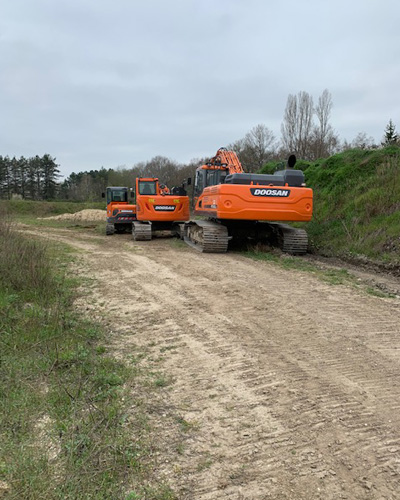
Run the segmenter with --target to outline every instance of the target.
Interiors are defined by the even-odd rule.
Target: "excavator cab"
[[[121,203],[128,203],[128,188],[126,187],[107,187],[106,192],[107,205],[114,202]]]
[[[226,178],[229,173],[228,168],[223,165],[219,165],[218,169],[214,168],[209,164],[204,165],[204,166],[197,169],[194,184],[193,190],[192,209],[196,206],[197,201],[206,187],[214,186],[225,183]]]

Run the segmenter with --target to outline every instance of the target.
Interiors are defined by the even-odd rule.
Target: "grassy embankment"
[[[112,357],[107,348],[105,334],[100,327],[85,320],[72,309],[77,283],[64,277],[67,261],[66,249],[59,246],[55,249],[32,239],[26,239],[13,230],[12,224],[3,213],[0,220],[0,498],[15,499],[130,499],[173,499],[170,489],[151,475],[151,433],[145,409],[140,397],[140,385],[144,379],[146,395],[157,389],[156,381],[142,372],[137,356],[123,364]],[[127,408],[135,408],[134,417],[127,415]],[[134,400],[131,389],[134,385],[136,394]]]
[[[374,261],[398,266],[400,262],[400,147],[388,147],[383,149],[370,151],[360,150],[350,150],[313,163],[298,162],[298,168],[304,169],[307,185],[314,189],[314,213],[313,220],[305,226],[310,237],[313,248],[319,253],[344,257],[355,256],[364,256]],[[269,174],[275,170],[277,164],[267,164],[262,171]]]

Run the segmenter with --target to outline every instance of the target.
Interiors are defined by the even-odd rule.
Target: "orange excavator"
[[[281,222],[308,221],[312,218],[313,200],[313,190],[305,186],[303,171],[294,169],[296,157],[291,154],[286,168],[271,175],[245,173],[235,152],[221,147],[214,157],[196,170],[193,194],[193,209],[195,215],[205,216],[205,220],[192,220],[184,224],[184,240],[198,250],[205,252],[227,252],[229,240],[267,240],[271,243],[278,246],[285,252],[293,254],[303,254],[307,252],[308,240],[307,233],[302,229],[295,228]]]
[[[160,184],[158,178],[136,178],[136,219],[132,223],[132,234],[134,240],[150,240],[155,231],[169,231],[173,234],[180,235],[180,224],[189,220],[189,198],[183,185],[179,187],[175,187],[170,190],[164,184]]]
[[[107,217],[106,234],[122,233],[128,230],[132,232],[133,240],[150,240],[155,232],[159,231],[168,232],[173,235],[180,235],[180,224],[189,220],[189,200],[184,185],[170,189],[160,182],[158,178],[136,178],[136,191],[131,191],[136,199],[134,204],[129,203],[128,198],[130,189],[126,187],[107,187],[106,191],[107,205]]]
[[[132,223],[136,218],[136,205],[129,203],[128,199],[130,190],[126,187],[113,187],[106,187],[106,193],[101,196],[106,197],[107,207],[107,214],[106,235],[112,235],[115,233],[123,233],[128,230],[131,231]]]

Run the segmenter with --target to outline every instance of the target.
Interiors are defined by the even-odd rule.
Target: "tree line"
[[[29,158],[22,157],[18,158],[14,157],[12,158],[0,156],[0,198],[5,199],[18,198],[36,200],[45,200],[54,199],[59,191],[58,180],[60,176],[60,171],[55,159],[50,154],[46,154],[41,157],[37,156]]]
[[[189,177],[193,177],[196,168],[205,161],[205,159],[193,160],[188,164],[182,164],[174,161],[162,156],[157,156],[146,162],[142,162],[135,164],[132,168],[122,167],[115,169],[106,169],[94,170],[83,172],[77,174],[73,173],[59,185],[59,196],[61,199],[74,201],[101,201],[101,192],[105,192],[106,186],[124,186],[133,187],[136,177],[157,177],[169,187],[179,186],[185,180]]]
[[[348,149],[375,149],[381,146],[392,145],[400,146],[400,141],[394,123],[390,120],[384,132],[383,140],[380,145],[375,144],[374,139],[362,131],[351,141],[340,141],[330,122],[333,101],[330,92],[325,88],[315,104],[311,95],[304,91],[288,97],[281,128],[281,137],[278,141],[273,132],[265,124],[259,124],[252,128],[244,137],[226,145],[237,153],[245,171],[256,172],[268,163],[286,158],[293,153],[300,159],[311,161],[328,157],[338,152]],[[146,162],[141,162],[129,167],[93,170],[72,174],[62,182],[58,182],[60,175],[55,158],[46,153],[43,157],[23,158],[0,157],[0,198],[20,197],[26,199],[40,200],[58,199],[76,201],[100,201],[106,186],[133,186],[135,177],[158,177],[164,183],[171,187],[180,185],[185,178],[193,177],[196,168],[205,162],[207,158],[195,159],[186,164],[179,163],[163,156],[157,156]]]

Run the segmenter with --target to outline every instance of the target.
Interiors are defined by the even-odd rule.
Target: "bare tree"
[[[275,142],[275,137],[273,133],[269,128],[262,124],[259,124],[251,129],[246,135],[244,141],[245,149],[247,149],[249,157],[249,161],[251,162],[251,167],[248,171],[256,171],[262,168],[264,164],[270,160],[276,149]]]
[[[268,162],[274,155],[276,150],[276,142],[274,134],[269,128],[262,124],[258,124],[247,133],[244,138],[238,140],[228,146],[228,149],[235,151],[239,158],[245,171],[250,172],[255,172],[262,168],[264,164]]]
[[[296,153],[300,158],[309,159],[309,150],[312,134],[312,122],[314,110],[313,101],[312,97],[306,91],[302,91],[295,95],[289,95],[288,98],[283,121],[281,128],[283,149],[288,153]]]
[[[329,124],[329,120],[333,104],[331,95],[327,89],[325,89],[320,97],[319,97],[317,106],[315,108],[315,113],[319,122],[318,131],[321,142],[323,142],[327,135],[331,127]]]
[[[281,127],[282,137],[282,152],[286,154],[294,153],[303,159],[310,160],[314,160],[321,157],[327,157],[339,150],[339,138],[335,133],[329,122],[333,104],[331,95],[326,88],[319,98],[316,106],[314,107],[312,98],[308,93],[303,91],[295,95],[289,95],[285,111],[284,120]],[[314,120],[314,114],[318,120],[316,124]]]
[[[341,148],[343,151],[351,149],[375,149],[378,147],[375,143],[373,136],[369,136],[364,132],[359,132],[355,138],[349,143],[349,142],[345,140]]]
[[[318,124],[314,126],[313,134],[314,138],[312,150],[312,159],[331,156],[338,149],[339,139],[329,122],[330,117],[333,104],[331,95],[327,89],[325,89],[319,98],[318,103],[314,110],[316,116],[318,121]]]

